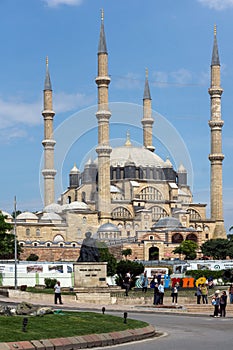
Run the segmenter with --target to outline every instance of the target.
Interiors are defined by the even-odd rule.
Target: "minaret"
[[[153,125],[154,121],[152,117],[151,98],[148,80],[148,69],[146,69],[146,75],[144,91],[143,102],[143,118],[141,122],[143,126],[143,141],[144,147],[153,152],[154,152],[155,148],[152,141],[153,137]]]
[[[98,51],[98,75],[95,80],[98,87],[98,110],[96,114],[98,122],[98,145],[96,149],[98,156],[98,206],[99,218],[104,222],[111,217],[111,210],[110,203],[111,205],[110,186],[110,154],[112,150],[109,144],[109,121],[111,114],[108,108],[108,86],[110,82],[110,78],[108,75],[108,56],[105,36],[104,27],[104,14],[102,9],[101,18],[101,25],[99,42]]]
[[[44,139],[42,142],[44,149],[44,169],[42,170],[42,174],[44,178],[44,207],[54,202],[55,195],[54,194],[54,182],[56,171],[54,168],[54,147],[56,142],[53,139],[53,118],[55,114],[53,110],[52,103],[52,90],[49,72],[48,65],[48,57],[46,57],[46,74],[44,88],[44,109],[42,113],[44,120]]]
[[[208,91],[210,95],[211,101],[211,119],[209,120],[209,124],[211,131],[211,152],[209,155],[209,159],[211,163],[211,219],[215,221],[216,223],[215,229],[212,238],[226,238],[226,234],[224,226],[223,211],[222,188],[222,164],[224,157],[222,153],[222,128],[224,123],[221,117],[221,96],[224,90],[221,88],[220,75],[220,62],[219,58],[217,41],[216,32],[216,25],[214,28],[214,40],[212,56],[211,69],[211,85]]]

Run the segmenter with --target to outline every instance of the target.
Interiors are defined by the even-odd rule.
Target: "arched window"
[[[161,192],[160,192],[155,188],[151,186],[150,186],[143,188],[139,194],[139,197],[141,200],[150,201],[162,200],[162,196]]]
[[[172,243],[180,243],[184,240],[183,237],[180,233],[175,233],[172,237]]]
[[[112,218],[132,218],[132,216],[128,209],[127,209],[123,207],[119,207],[115,208],[112,212]]]
[[[30,228],[26,228],[26,236],[30,236]]]
[[[186,237],[186,240],[189,240],[197,243],[198,240],[196,235],[194,233],[190,233],[192,234],[188,234]]]
[[[153,221],[157,221],[161,218],[166,217],[168,216],[167,212],[161,207],[157,206],[154,206],[150,208],[152,212],[152,219]]]
[[[40,229],[36,229],[36,236],[40,236]]]
[[[190,219],[191,220],[201,220],[201,216],[200,215],[196,210],[192,209],[188,209],[187,212],[189,213]]]

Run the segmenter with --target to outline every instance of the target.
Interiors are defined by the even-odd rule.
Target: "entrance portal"
[[[150,249],[149,247],[149,260],[159,260],[159,248],[155,247],[151,247]]]

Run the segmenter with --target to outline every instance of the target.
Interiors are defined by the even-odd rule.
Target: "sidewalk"
[[[177,315],[203,317],[213,315],[213,306],[210,304],[199,304],[189,303],[174,305],[171,304],[171,298],[165,298],[164,300],[165,304],[160,306],[136,304],[134,305],[130,305],[126,302],[129,300],[126,296],[124,304],[113,304],[109,305],[88,303],[81,303],[73,298],[63,298],[63,305],[53,305],[53,295],[48,295],[48,299],[46,302],[38,299],[39,298],[26,298],[27,292],[23,299],[21,294],[20,298],[10,298],[0,295],[0,304],[2,303],[17,304],[23,301],[26,301],[36,305],[53,307],[54,309],[75,310],[87,310],[95,312],[102,312],[102,307],[105,307],[105,313],[110,312],[127,312],[130,319],[130,313],[163,313]],[[16,342],[6,343],[0,343],[0,350],[21,350],[25,349],[30,350],[73,350],[93,347],[110,346],[132,341],[136,341],[153,337],[160,337],[165,335],[157,332],[152,325],[139,329],[129,330],[118,332],[106,333],[64,338],[48,339],[33,341]],[[233,317],[233,305],[228,304],[226,310],[228,319]],[[179,302],[182,302],[181,297]]]

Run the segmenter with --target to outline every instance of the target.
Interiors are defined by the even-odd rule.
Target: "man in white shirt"
[[[163,281],[161,281],[158,287],[160,298],[160,305],[163,305],[164,291],[164,286]]]
[[[56,305],[58,300],[60,304],[63,304],[61,298],[61,290],[60,281],[57,281],[56,285],[54,287],[54,302]]]

